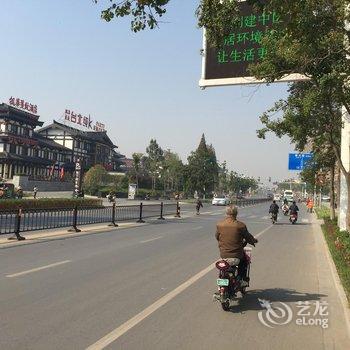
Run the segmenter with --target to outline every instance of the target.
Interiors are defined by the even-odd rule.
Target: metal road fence
[[[52,229],[70,227],[72,231],[80,232],[78,227],[83,225],[103,223],[110,223],[111,226],[117,226],[117,222],[137,220],[137,222],[143,222],[147,218],[155,218],[164,219],[164,215],[171,215],[176,216],[180,209],[178,203],[166,204],[162,202],[158,204],[143,205],[145,204],[126,206],[118,206],[114,204],[112,206],[89,208],[65,208],[59,209],[55,208],[49,209],[19,209],[15,211],[5,210],[0,211],[0,234],[15,234],[17,238],[21,237],[19,233],[24,232],[47,229]]]
[[[113,206],[89,208],[65,208],[59,209],[55,208],[49,209],[19,209],[15,211],[5,210],[0,210],[0,234],[14,234],[13,239],[25,239],[19,233],[24,232],[48,229],[53,229],[71,227],[70,231],[75,232],[79,232],[79,226],[91,224],[108,223],[112,226],[118,226],[117,223],[123,221],[129,221],[136,220],[141,223],[148,218],[155,218],[164,219],[164,216],[172,215],[176,217],[180,217],[180,207],[179,203],[166,204],[162,203],[145,205],[141,202],[139,205],[123,206],[117,206],[114,202]],[[241,199],[233,200],[232,204],[242,207],[249,205],[262,203],[268,200],[264,199]]]

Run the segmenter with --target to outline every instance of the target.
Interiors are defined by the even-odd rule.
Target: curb
[[[314,214],[314,233],[320,235],[320,240],[325,252],[327,262],[331,272],[333,282],[343,309],[344,317],[346,322],[346,326],[349,339],[350,339],[350,301],[348,300],[344,289],[337,271],[337,269],[332,257],[322,229],[321,226],[325,221],[316,218],[318,217]]]

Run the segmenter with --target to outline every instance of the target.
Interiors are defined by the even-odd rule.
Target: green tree
[[[165,186],[165,190],[174,190],[179,191],[183,179],[184,171],[184,166],[182,161],[179,156],[175,153],[169,150],[164,151],[164,156],[162,176],[164,179]]]
[[[215,151],[213,146],[207,146],[206,141],[203,133],[200,143],[196,151],[192,152],[188,158],[188,164],[185,171],[186,177],[186,190],[192,193],[196,191],[200,194],[204,195],[209,194],[213,192],[218,175],[218,165],[216,159]]]
[[[268,131],[272,131],[279,137],[287,135],[295,145],[296,150],[303,151],[306,147],[312,150],[314,157],[312,166],[307,172],[308,175],[312,169],[317,171],[323,168],[330,172],[331,184],[331,206],[334,210],[334,171],[336,160],[340,158],[340,135],[342,122],[339,101],[329,100],[329,92],[323,89],[319,90],[311,81],[294,83],[289,90],[289,95],[287,99],[278,101],[270,110],[262,115],[260,118],[265,127],[259,130],[257,135],[263,139]],[[281,114],[283,115],[277,118],[274,116]]]
[[[95,195],[101,187],[102,186],[106,185],[110,182],[111,178],[107,171],[106,170],[102,165],[94,165],[96,166],[90,168],[85,174],[83,180],[83,187],[86,192],[90,194]]]
[[[137,191],[139,187],[139,180],[145,173],[145,163],[146,159],[144,155],[141,153],[133,153],[132,156],[132,168],[128,174],[131,181],[135,181],[137,186]]]
[[[146,169],[147,169],[152,178],[152,190],[155,190],[156,184],[156,179],[160,176],[162,168],[162,164],[164,160],[164,153],[161,147],[160,147],[155,139],[151,139],[149,145],[146,150],[147,156],[145,160]]]
[[[131,18],[131,31],[138,32],[147,28],[152,29],[157,27],[161,19],[166,12],[167,6],[170,0],[110,0],[109,6],[101,12],[101,17],[108,22],[114,19],[121,18],[128,16]],[[196,14],[198,21],[198,26],[202,28],[206,28],[209,41],[217,45],[233,26],[239,26],[238,7],[236,1],[228,0],[199,0]],[[102,1],[94,0],[97,3]]]

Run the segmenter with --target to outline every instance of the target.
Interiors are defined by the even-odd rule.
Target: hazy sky
[[[164,149],[169,148],[178,153],[185,161],[190,152],[196,148],[204,131],[208,142],[214,145],[219,161],[226,160],[230,169],[266,180],[269,175],[274,180],[296,175],[287,170],[287,153],[294,150],[287,139],[281,140],[272,135],[265,141],[256,138],[256,129],[260,127],[259,115],[272,105],[275,100],[286,96],[287,84],[277,84],[269,86],[208,88],[203,91],[198,86],[201,68],[200,52],[203,34],[197,28],[194,13],[197,1],[184,1],[172,0],[160,29],[135,34],[131,33],[129,23],[123,20],[106,23],[100,19],[101,5],[108,5],[109,1],[101,0],[97,6],[93,0],[1,0],[0,23],[1,42],[0,47],[0,66],[1,71],[0,100],[7,103],[9,96],[19,97],[38,105],[41,120],[48,122],[60,118],[67,108],[92,117],[106,124],[109,136],[119,147],[120,152],[128,156],[135,152],[144,152],[150,138],[155,138]]]

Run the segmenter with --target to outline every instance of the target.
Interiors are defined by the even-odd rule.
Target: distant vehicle
[[[273,199],[276,201],[280,201],[281,199],[281,195],[279,194],[275,194]]]
[[[291,190],[285,190],[284,193],[284,198],[289,202],[293,202],[294,198],[293,191]]]
[[[322,201],[327,202],[331,201],[330,200],[330,196],[326,195],[322,196]]]
[[[267,196],[268,199],[273,199],[274,195],[272,193],[268,193]]]
[[[239,199],[244,199],[244,196],[241,194],[237,194],[236,198]]]
[[[230,204],[230,200],[228,198],[221,196],[219,197],[217,197],[213,198],[212,203],[212,205],[216,205],[218,206],[222,205],[225,206]]]

